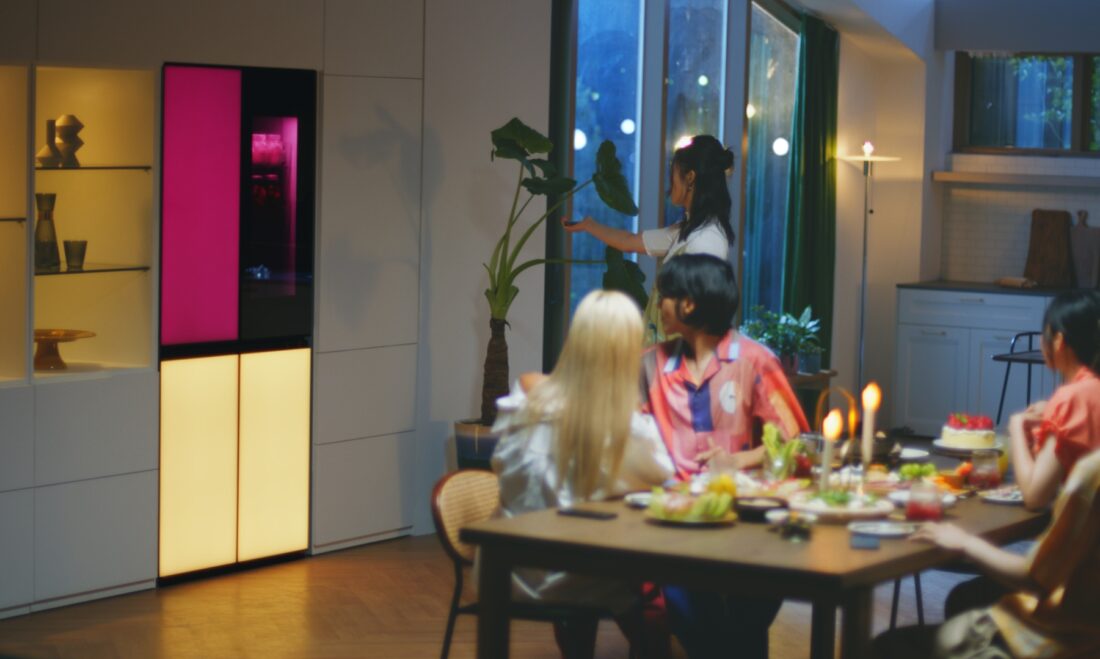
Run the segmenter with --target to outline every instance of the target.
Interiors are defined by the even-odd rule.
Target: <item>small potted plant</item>
[[[615,210],[631,216],[638,213],[612,142],[604,141],[597,150],[595,171],[589,180],[581,182],[559,175],[551,161],[536,156],[549,153],[554,147],[550,139],[515,118],[491,133],[493,160],[505,159],[518,162],[511,207],[502,234],[491,252],[489,262],[482,265],[488,274],[488,286],[484,292],[489,305],[490,337],[484,365],[480,418],[454,422],[458,466],[485,466],[496,442],[490,430],[496,416],[496,400],[508,393],[509,381],[508,350],[505,334],[508,311],[519,290],[515,283],[518,276],[526,270],[550,262],[564,263],[569,261],[538,258],[520,261],[522,249],[540,225],[553,215],[581,189],[593,184],[602,203]],[[536,196],[557,195],[556,203],[527,224],[520,220]]]
[[[820,356],[823,351],[818,338],[820,321],[812,318],[812,310],[807,306],[798,317],[785,312],[779,313],[758,306],[753,309],[754,318],[743,324],[741,331],[749,337],[759,341],[775,352],[788,375],[793,375],[799,372],[815,373],[820,370]]]

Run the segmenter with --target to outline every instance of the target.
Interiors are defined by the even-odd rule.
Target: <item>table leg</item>
[[[852,589],[846,593],[843,603],[843,618],[841,638],[841,656],[845,659],[861,659],[870,655],[870,639],[872,624],[873,589],[869,587],[861,587]]]
[[[508,610],[511,594],[511,567],[500,550],[484,544],[481,548],[481,558],[479,566],[477,655],[479,659],[508,658],[510,625]]]
[[[832,659],[835,655],[835,636],[836,606],[831,602],[814,602],[812,607],[810,659]]]

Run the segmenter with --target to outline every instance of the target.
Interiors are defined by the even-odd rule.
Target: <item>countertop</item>
[[[1063,288],[1017,288],[1003,287],[991,282],[973,282],[941,280],[898,284],[897,288],[933,290],[991,294],[1030,295],[1052,297],[1071,289]]]

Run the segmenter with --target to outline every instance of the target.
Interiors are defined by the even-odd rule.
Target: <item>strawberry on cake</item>
[[[990,416],[970,415],[962,413],[951,413],[943,427],[941,438],[943,446],[961,449],[971,449],[994,448],[995,444],[994,424]]]

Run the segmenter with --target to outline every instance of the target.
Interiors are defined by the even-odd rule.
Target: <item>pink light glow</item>
[[[256,117],[253,122],[252,149],[252,165],[283,166],[286,172],[284,195],[286,226],[286,273],[296,274],[296,222],[298,151],[298,117]],[[291,280],[284,283],[284,294],[293,295],[295,291],[295,281]]]
[[[238,302],[241,71],[230,69],[170,66],[164,69],[162,230],[161,341],[162,345],[236,339],[238,335]]]

